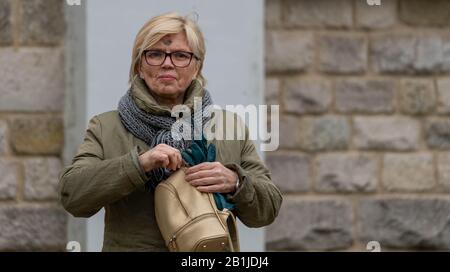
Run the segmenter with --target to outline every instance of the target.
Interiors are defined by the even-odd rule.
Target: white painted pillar
[[[263,30],[264,26],[263,17],[264,0],[238,0],[222,1],[200,0],[177,0],[169,1],[147,0],[96,0],[94,1],[82,1],[86,12],[86,111],[83,115],[87,121],[95,114],[115,109],[120,98],[127,90],[128,73],[131,60],[131,51],[135,36],[143,24],[153,16],[170,11],[176,11],[183,15],[193,12],[198,13],[198,22],[205,35],[207,50],[204,66],[204,74],[208,81],[207,88],[211,93],[215,104],[223,107],[227,104],[254,104],[258,105],[263,103],[263,79],[264,75],[263,60]],[[85,227],[86,251],[101,251],[104,225],[103,220],[104,214],[103,210],[94,216],[88,219]],[[248,229],[240,222],[241,251],[264,251],[264,229]]]

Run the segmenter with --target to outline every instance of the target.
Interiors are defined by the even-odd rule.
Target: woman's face
[[[149,65],[144,54],[141,59],[140,74],[141,78],[143,78],[155,98],[161,100],[182,103],[185,91],[197,75],[199,64],[193,55],[192,59],[188,66],[184,67],[178,67],[173,64],[170,57],[168,55],[161,65]],[[160,41],[147,50],[164,52],[169,53],[181,51],[188,52],[192,52],[191,48],[188,45],[185,33],[181,32],[176,34],[169,34],[163,37]],[[177,57],[172,54],[172,58],[174,59]],[[152,55],[157,56],[158,53]]]

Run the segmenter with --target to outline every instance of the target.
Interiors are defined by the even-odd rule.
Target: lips
[[[172,75],[168,74],[164,74],[159,76],[158,75],[158,79],[170,80],[171,79],[176,79],[176,77]]]

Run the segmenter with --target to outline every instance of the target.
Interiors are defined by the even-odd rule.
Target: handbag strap
[[[239,252],[240,250],[239,240],[239,236],[238,232],[237,223],[234,215],[231,210],[227,210],[225,211],[229,213],[229,215],[227,219],[227,223],[230,234],[231,242],[232,242],[234,251]]]
[[[233,213],[229,210],[225,208],[220,212],[224,212],[227,214],[226,221],[224,222],[218,212],[218,211],[215,200],[212,193],[208,193],[210,203],[212,206],[216,216],[224,229],[224,230],[228,232],[229,236],[228,238],[230,243],[232,253],[233,252],[239,252],[240,250],[239,242],[238,231],[235,218]]]

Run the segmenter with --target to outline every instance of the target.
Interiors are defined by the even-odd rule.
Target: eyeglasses
[[[199,59],[191,52],[179,51],[168,53],[163,51],[155,50],[145,50],[144,52],[144,56],[146,61],[148,65],[153,66],[159,66],[163,64],[168,55],[170,59],[174,66],[179,67],[181,68],[186,67],[190,64],[193,56],[197,59]]]

